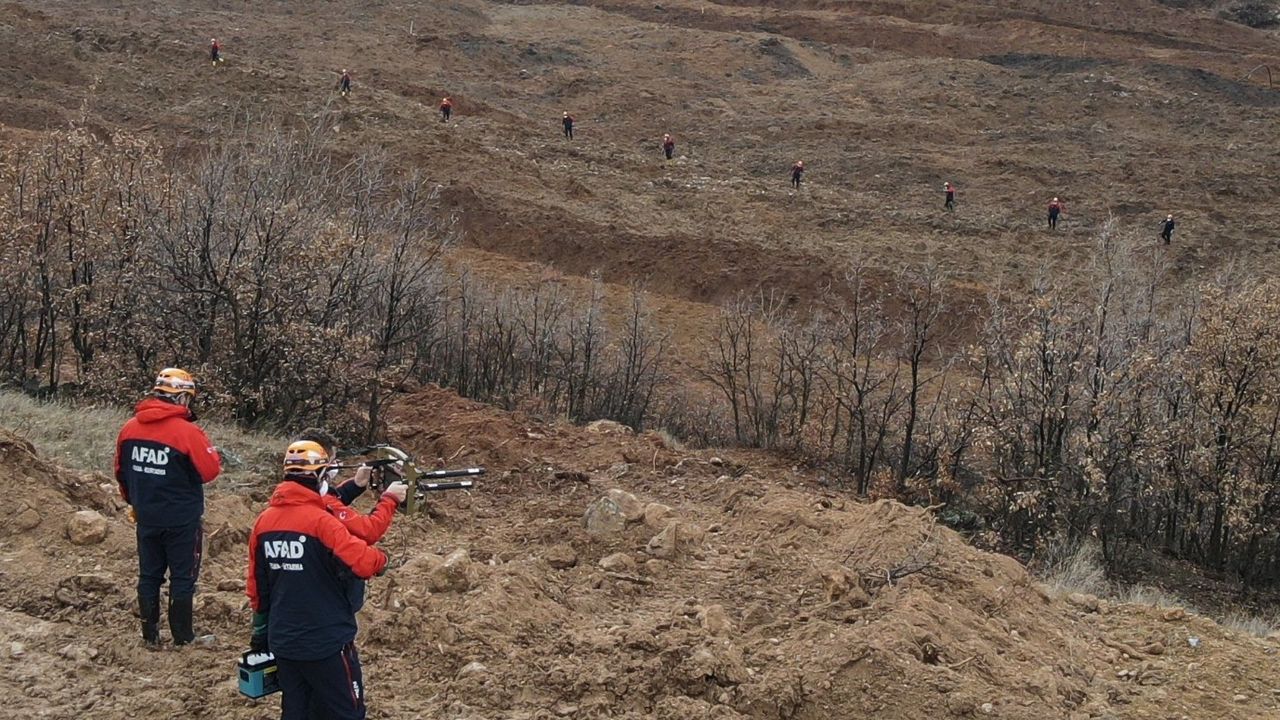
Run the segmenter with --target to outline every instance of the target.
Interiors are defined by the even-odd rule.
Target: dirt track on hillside
[[[666,296],[698,302],[720,302],[738,291],[766,287],[804,300],[820,294],[862,258],[887,272],[904,264],[937,261],[955,275],[958,285],[978,291],[997,280],[1006,283],[1033,276],[1045,263],[1078,266],[1090,253],[1090,234],[1109,216],[1119,219],[1122,231],[1152,236],[1153,251],[1168,253],[1174,273],[1185,279],[1207,274],[1233,256],[1257,267],[1275,264],[1276,207],[1261,194],[1280,170],[1272,129],[1280,114],[1280,91],[1243,77],[1252,67],[1280,64],[1276,35],[1155,4],[1082,4],[1023,0],[998,5],[931,3],[614,2],[586,6],[469,1],[356,6],[341,3],[241,7],[143,1],[8,4],[0,60],[14,71],[15,90],[0,110],[4,130],[12,138],[80,118],[86,106],[89,124],[156,134],[165,143],[194,147],[233,115],[280,112],[314,124],[327,107],[334,138],[349,149],[382,148],[447,187],[473,247],[582,276],[599,269],[607,283],[641,282]],[[1153,247],[1159,222],[1168,211],[1179,217],[1177,242],[1168,251]],[[1063,228],[1052,236],[1041,228],[1050,196],[1067,202]],[[786,170],[795,158],[806,159],[806,187],[794,194],[786,185]],[[331,93],[336,71],[352,68],[356,92],[345,101]],[[212,34],[222,38],[228,63],[216,70],[202,61]],[[960,185],[956,215],[941,214],[941,181]],[[434,104],[442,94],[454,96],[458,112],[451,124],[438,123]],[[560,138],[557,121],[563,108],[577,116],[578,139]],[[671,131],[677,139],[677,160],[661,161],[657,139]]]

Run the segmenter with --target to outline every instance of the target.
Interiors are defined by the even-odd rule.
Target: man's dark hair
[[[303,430],[295,437],[295,441],[308,441],[315,442],[321,445],[332,458],[335,452],[337,445],[337,440],[333,434],[323,428],[315,427],[311,427]]]

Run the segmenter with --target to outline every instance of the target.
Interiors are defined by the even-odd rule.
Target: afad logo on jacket
[[[170,448],[164,447],[159,449],[146,447],[139,445],[134,445],[131,452],[131,459],[135,464],[131,467],[134,472],[156,475],[167,475],[167,466],[169,462]]]
[[[270,570],[301,571],[305,568],[302,562],[274,562],[282,559],[297,560],[302,561],[305,556],[305,542],[308,538],[304,535],[299,535],[298,540],[264,540],[262,544],[265,557],[272,562],[268,562]]]

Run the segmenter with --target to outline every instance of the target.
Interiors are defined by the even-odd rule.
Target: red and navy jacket
[[[344,486],[340,486],[322,497],[327,510],[343,524],[352,535],[372,545],[379,541],[389,528],[399,503],[393,497],[386,495],[381,497],[371,512],[367,516],[348,506],[351,500],[346,500],[339,491]]]
[[[139,525],[159,527],[178,527],[199,521],[204,511],[204,484],[212,482],[221,471],[220,456],[203,431],[193,421],[188,407],[149,397],[137,404],[134,415],[119,432],[114,467],[122,497],[134,508]]]
[[[255,612],[268,614],[268,640],[273,654],[290,660],[313,661],[330,657],[355,638],[357,629],[356,615],[364,600],[364,581],[385,569],[387,555],[352,534],[326,507],[325,501],[316,491],[296,482],[286,481],[277,486],[268,507],[256,520],[250,538],[246,593]]]

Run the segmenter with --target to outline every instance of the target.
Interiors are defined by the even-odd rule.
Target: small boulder
[[[486,673],[488,669],[484,664],[478,661],[472,661],[459,670],[457,674],[458,678],[474,675],[478,675]]]
[[[544,556],[549,565],[554,569],[567,569],[573,567],[577,564],[578,560],[576,553],[572,547],[566,544],[557,544],[548,548]]]
[[[665,528],[651,539],[646,548],[649,553],[655,557],[669,559],[690,548],[701,545],[705,538],[705,533],[698,525],[685,523],[669,522]]]
[[[606,496],[600,498],[588,506],[583,518],[583,523],[591,536],[597,539],[603,539],[621,534],[626,526],[626,516],[615,500]]]
[[[217,590],[225,592],[237,592],[245,590],[245,581],[241,579],[233,578],[231,579],[225,579],[217,583]]]
[[[25,532],[35,528],[42,522],[43,516],[37,509],[28,503],[24,502],[18,506],[16,514],[10,520],[7,524],[10,531],[15,533],[20,532]]]
[[[1099,599],[1095,596],[1091,594],[1077,593],[1072,593],[1067,596],[1068,603],[1078,608],[1087,612],[1098,612],[1099,608]]]
[[[669,559],[677,555],[680,549],[679,527],[677,523],[672,522],[656,535],[651,538],[647,545],[647,552],[658,558]]]
[[[624,573],[633,571],[637,565],[634,560],[629,554],[620,552],[606,556],[599,561],[599,565],[603,570],[611,572]]]
[[[431,568],[427,577],[427,588],[432,592],[464,592],[473,587],[475,570],[468,553],[465,549],[458,549],[446,556],[443,561]]]
[[[631,428],[615,421],[609,420],[596,420],[586,425],[585,431],[596,434],[618,434],[629,435],[634,432]]]
[[[10,656],[15,659],[25,656],[26,652],[24,644],[17,641],[11,641],[10,646]]]
[[[91,545],[100,543],[106,539],[108,532],[108,526],[107,519],[100,513],[94,510],[82,510],[73,514],[66,525],[66,536],[74,545]]]
[[[663,527],[670,516],[672,512],[672,508],[664,504],[654,502],[645,505],[643,511],[643,521],[646,526],[655,529]]]
[[[609,490],[605,496],[615,502],[627,522],[635,522],[641,520],[645,514],[645,505],[640,502],[634,494],[615,488]]]
[[[87,662],[92,660],[97,657],[99,653],[95,648],[84,645],[72,644],[68,644],[59,651],[59,655],[69,660],[77,662]]]

